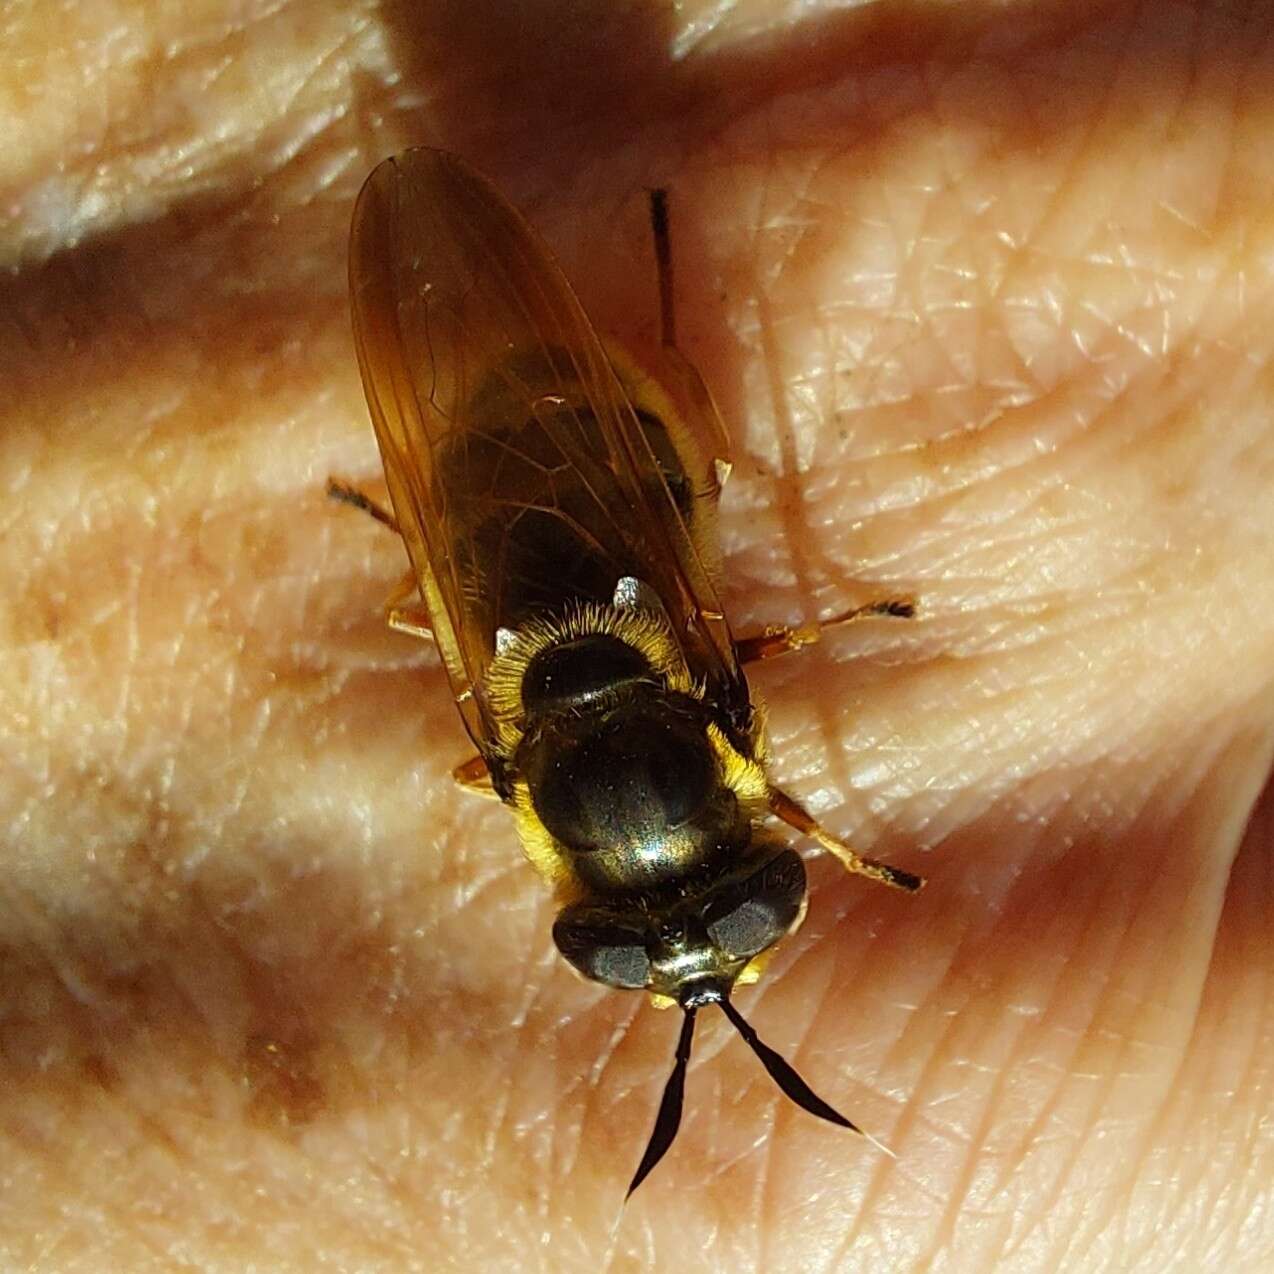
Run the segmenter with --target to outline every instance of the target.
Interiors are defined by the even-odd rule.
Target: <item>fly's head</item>
[[[683,892],[639,895],[577,903],[562,910],[552,932],[559,951],[583,976],[613,988],[645,990],[688,1009],[726,999],[740,973],[787,934],[800,919],[806,896],[806,876],[801,857],[791,849],[768,847],[733,870],[717,875],[704,884],[688,881]]]

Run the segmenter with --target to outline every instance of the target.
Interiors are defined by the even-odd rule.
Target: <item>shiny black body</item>
[[[553,930],[558,949],[586,976],[613,986],[649,989],[686,1005],[708,993],[712,999],[726,992],[749,961],[784,935],[799,916],[807,885],[800,856],[781,844],[757,837],[754,823],[720,773],[721,762],[709,736],[714,711],[707,701],[662,686],[639,650],[608,633],[594,633],[550,648],[529,661],[521,684],[526,727],[512,767],[526,779],[534,812],[567,857],[585,896],[564,909]]]

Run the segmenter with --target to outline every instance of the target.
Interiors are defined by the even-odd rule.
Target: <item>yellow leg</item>
[[[925,883],[924,878],[859,855],[845,843],[832,836],[795,800],[779,789],[770,787],[768,798],[771,812],[789,826],[817,841],[820,846],[835,856],[846,869],[892,887],[911,892],[919,890]]]
[[[847,625],[858,620],[875,617],[912,618],[917,614],[914,600],[905,596],[869,603],[821,622],[798,626],[775,626],[765,629],[762,633],[737,639],[735,643],[736,656],[741,664],[763,661],[793,651],[799,650],[817,643],[829,629]]]
[[[500,799],[494,788],[489,771],[481,755],[476,755],[455,767],[452,772],[453,780],[467,793],[485,798]]]
[[[393,630],[424,640],[434,641],[429,613],[426,606],[418,601],[409,601],[418,591],[418,582],[413,569],[409,569],[391,593],[384,606],[387,625]]]
[[[433,641],[433,634],[427,609],[420,601],[409,601],[418,591],[418,580],[410,568],[391,593],[384,606],[387,625],[393,630],[421,639]],[[355,487],[330,477],[327,486],[328,497],[363,511],[397,534],[401,534],[397,521],[391,513]]]

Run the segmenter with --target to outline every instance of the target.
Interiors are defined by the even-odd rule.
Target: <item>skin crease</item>
[[[1242,1271],[1274,1262],[1269,761],[1274,612],[1271,392],[1274,12],[1267,6],[1085,4],[611,7],[601,22],[568,5],[214,4],[11,7],[4,19],[0,476],[4,484],[0,828],[0,1263],[8,1270]],[[550,947],[552,904],[520,859],[505,811],[458,794],[446,776],[467,745],[432,651],[382,628],[378,607],[404,565],[394,538],[321,494],[329,472],[374,484],[379,470],[348,334],[344,243],[354,193],[376,160],[413,142],[456,149],[489,173],[545,232],[600,328],[649,353],[655,307],[643,188],[671,188],[682,341],[704,369],[734,434],[736,467],[722,509],[728,602],[737,630],[827,615],[875,595],[916,594],[920,620],[858,626],[753,675],[770,707],[776,777],[859,848],[931,877],[911,900],[812,860],[810,918],[739,1007],[821,1094],[893,1148],[897,1160],[786,1105],[718,1014],[703,1013],[680,1141],[609,1234],[672,1060],[676,1018],[574,979]]]

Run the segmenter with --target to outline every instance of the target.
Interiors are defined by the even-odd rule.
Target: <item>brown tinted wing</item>
[[[357,202],[352,228],[350,274],[355,335],[362,375],[394,506],[466,725],[484,752],[494,733],[483,678],[495,651],[498,633],[579,600],[610,602],[618,579],[635,575],[659,594],[695,675],[733,696],[741,682],[719,600],[689,531],[696,501],[705,497],[661,423],[634,411],[568,283],[540,240],[496,189],[455,156],[422,148],[385,161],[371,174]]]

